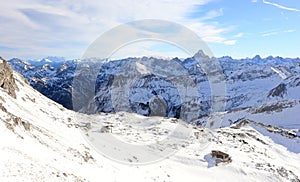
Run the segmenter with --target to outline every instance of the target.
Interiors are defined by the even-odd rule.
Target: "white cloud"
[[[260,36],[264,37],[273,36],[279,34],[279,32],[267,32],[269,33],[264,33]]]
[[[263,1],[264,5],[265,4],[274,6],[278,8],[290,11],[293,11],[300,12],[300,10],[295,8],[288,7],[275,3],[264,0]]]
[[[283,32],[288,33],[292,33],[297,31],[293,29],[289,29],[291,30],[286,30]]]
[[[244,33],[240,32],[242,33],[239,33],[233,36],[236,38],[240,38],[244,36]]]
[[[216,10],[212,10],[206,13],[206,15],[202,18],[200,19],[203,20],[209,20],[223,15],[223,9],[220,9]]]
[[[187,27],[188,27],[199,35],[205,42],[212,43],[218,43],[228,45],[228,40],[227,38],[223,36],[223,34],[232,30],[234,28],[230,27],[219,27],[218,23],[210,24],[206,24],[202,22],[198,21],[200,22],[188,21],[190,22],[186,22]]]
[[[264,37],[273,36],[278,35],[284,33],[292,33],[296,31],[297,30],[292,29],[286,30],[282,31],[284,30],[278,30],[274,29],[276,30],[272,30],[261,32],[261,36]]]
[[[236,40],[227,40],[223,42],[227,45],[235,45],[236,44]]]
[[[229,30],[223,27],[218,24],[204,21],[200,19],[189,19],[187,15],[194,10],[194,7],[204,5],[213,0],[176,0],[172,1],[168,0],[164,1],[156,0],[150,1],[125,0],[121,1],[117,0],[104,0],[100,1],[80,0],[63,0],[59,1],[53,0],[48,1],[30,0],[21,1],[17,0],[11,0],[9,1],[1,1],[0,21],[1,25],[0,36],[0,45],[15,48],[14,50],[6,51],[4,54],[8,57],[21,57],[25,58],[37,56],[52,55],[79,57],[91,42],[104,32],[117,25],[134,20],[147,19],[160,19],[172,21],[182,24],[194,30],[208,42],[214,42],[223,44],[234,43],[230,40],[227,40],[223,33]],[[209,11],[204,18],[209,19],[222,15],[224,11],[220,10]]]

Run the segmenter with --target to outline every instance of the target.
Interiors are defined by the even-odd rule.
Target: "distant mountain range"
[[[109,112],[114,112],[116,105],[121,109],[123,103],[113,99],[119,99],[112,96],[112,88],[114,88],[114,79],[121,77],[130,77],[135,78],[139,74],[131,70],[136,70],[136,62],[146,65],[150,62],[156,65],[159,69],[168,71],[169,68],[164,68],[166,62],[170,65],[174,63],[178,64],[184,68],[191,77],[197,88],[198,92],[190,102],[195,102],[200,105],[199,116],[194,122],[201,124],[206,123],[200,118],[205,118],[211,111],[211,96],[210,83],[205,72],[201,68],[201,64],[198,59],[209,59],[220,63],[225,78],[226,88],[225,100],[226,106],[224,111],[228,112],[253,109],[257,113],[269,113],[297,106],[299,105],[300,97],[300,58],[265,57],[256,56],[252,58],[238,59],[234,59],[228,56],[217,58],[208,58],[200,51],[193,57],[182,60],[175,58],[171,60],[167,60],[152,57],[132,58],[104,62],[101,66],[101,70],[96,70],[97,77],[94,85],[95,89],[93,96],[88,99],[83,99],[82,103],[86,103],[79,108],[73,108],[72,97],[73,83],[78,67],[84,65],[87,69],[91,70],[96,67],[97,61],[85,60],[65,60],[62,58],[50,57],[36,61],[28,61],[15,58],[8,61],[12,68],[23,75],[34,88],[49,98],[63,105],[64,107],[86,113]],[[166,106],[165,110],[159,115],[179,118],[183,104],[177,87],[187,87],[184,79],[179,81],[176,86],[166,79],[154,74],[144,74],[137,80],[131,80],[130,84],[131,86],[128,99],[130,103],[130,110],[137,113],[147,116],[154,112],[151,108],[151,99],[156,97],[163,101]],[[81,73],[87,81],[95,71]],[[84,95],[86,90],[82,89],[79,94]],[[244,113],[240,118],[244,118],[247,113]],[[295,120],[288,123],[296,124]],[[191,94],[187,88],[187,95]],[[124,71],[124,65],[128,66]],[[294,120],[300,119],[295,117]],[[183,73],[179,73],[178,77]]]

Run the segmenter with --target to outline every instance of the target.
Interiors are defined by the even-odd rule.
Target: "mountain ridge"
[[[297,93],[299,90],[300,58],[293,59],[289,58],[273,57],[262,58],[256,55],[253,59],[246,59],[235,60],[230,57],[224,57],[216,59],[212,58],[211,59],[219,62],[226,80],[225,81],[227,87],[225,100],[226,106],[225,111],[234,110],[251,107],[259,107],[264,104],[271,104],[276,105],[276,102],[287,100],[287,102],[292,102],[299,99]],[[41,65],[32,65],[17,59],[9,60],[10,65],[28,79],[32,86],[48,97],[70,109],[73,108],[72,98],[73,82],[78,64],[89,69],[93,68],[96,63],[82,60],[72,60],[53,64],[49,63]],[[175,113],[180,113],[182,103],[178,103],[178,99],[172,100],[171,98],[179,98],[178,88],[172,86],[162,78],[153,75],[149,75],[140,79],[141,84],[137,82],[131,85],[141,85],[138,87],[133,87],[130,97],[130,106],[132,111],[145,115],[151,115],[150,100],[154,95],[153,93],[160,95],[167,104],[166,116],[173,117],[180,117]],[[117,102],[113,100],[110,91],[114,83],[114,79],[117,75],[128,74],[126,71],[123,73],[116,71],[123,66],[141,59],[135,58],[105,62],[102,66],[102,71],[98,72],[95,87],[96,92],[95,97],[91,98],[84,108],[80,108],[83,113],[88,107],[92,112],[114,112],[114,108],[113,104]],[[201,68],[201,64],[193,57],[181,61],[175,58],[167,61],[181,65],[193,79],[199,92],[195,101],[201,103],[201,110],[199,115],[205,115],[210,113],[211,105],[211,96],[210,84],[205,73]],[[146,61],[151,61],[156,64],[165,60],[156,58],[142,57],[143,64],[147,65]],[[153,89],[147,89],[148,85],[152,85]],[[163,85],[163,92],[158,90]],[[141,95],[145,96],[148,95],[146,98],[142,99]],[[200,52],[200,57],[206,57]],[[184,82],[178,84],[184,87]],[[129,69],[135,69],[134,65]],[[88,71],[86,77],[89,78]]]
[[[239,181],[244,180],[267,181],[299,181],[300,172],[298,166],[300,155],[287,150],[281,145],[274,143],[272,139],[263,135],[244,121],[237,122],[231,126],[213,130],[190,124],[185,124],[174,118],[147,117],[125,112],[90,115],[73,112],[50,100],[28,85],[21,75],[13,70],[13,76],[17,85],[16,98],[11,97],[4,89],[0,88],[0,102],[3,107],[0,111],[0,136],[5,139],[0,144],[0,181],[12,180],[19,181],[25,180],[52,181],[98,181],[102,179],[106,181],[124,181],[124,179],[132,181],[181,181],[188,176],[190,181],[199,181],[199,178],[208,181]],[[97,152],[87,140],[94,135],[100,139],[107,136],[111,130],[112,135],[124,141],[142,144],[163,139],[177,125],[191,128],[191,134],[188,139],[179,145],[169,146],[179,151],[173,155],[167,157],[163,161],[139,166],[134,165],[144,158],[137,153],[123,156],[128,165],[111,160],[105,154]],[[216,164],[218,160],[210,154],[212,150],[219,150],[225,152],[231,156],[232,161],[228,163],[220,163]],[[257,128],[262,130],[265,126],[257,124]],[[112,128],[109,130],[100,130],[107,126]],[[274,131],[279,131],[279,128],[273,128]],[[135,174],[128,177],[128,173]],[[158,148],[149,150],[162,150]],[[8,128],[8,123],[13,126]],[[180,137],[174,134],[174,138]],[[116,148],[121,147],[114,144]]]

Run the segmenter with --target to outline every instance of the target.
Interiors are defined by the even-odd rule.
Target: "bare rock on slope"
[[[13,76],[13,71],[7,62],[1,56],[0,59],[0,87],[4,89],[4,90],[8,92],[8,94],[14,98],[16,98],[16,95],[15,90],[18,89],[15,83],[15,80]]]
[[[283,83],[280,84],[276,87],[271,90],[268,95],[268,97],[280,97],[284,98],[282,97],[287,93],[287,89],[285,84]]]

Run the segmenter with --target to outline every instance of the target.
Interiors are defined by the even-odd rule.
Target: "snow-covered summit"
[[[53,56],[49,56],[41,59],[37,59],[31,60],[29,61],[33,63],[35,62],[39,63],[43,62],[44,63],[49,62],[47,63],[60,62],[64,62],[67,60],[63,57]]]

